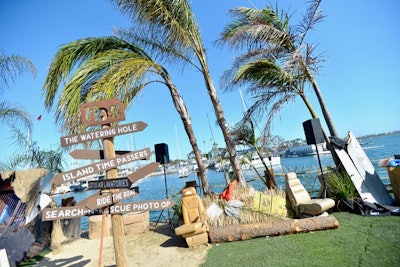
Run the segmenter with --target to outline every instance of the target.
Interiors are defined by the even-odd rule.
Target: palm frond
[[[272,61],[276,59],[275,57],[271,55],[270,51],[267,49],[256,49],[254,50],[250,50],[246,53],[235,57],[230,68],[224,72],[220,80],[220,85],[223,90],[227,91],[231,91],[240,86],[239,84],[235,82],[235,77],[240,68],[244,65],[252,62],[265,59],[264,60],[268,59]]]
[[[183,67],[187,64],[191,65],[198,70],[200,70],[198,66],[194,63],[194,55],[193,50],[189,49],[182,50],[178,47],[172,46],[175,44],[170,44],[165,42],[161,37],[158,32],[153,32],[139,28],[132,28],[128,29],[118,29],[113,32],[119,37],[131,43],[134,43],[139,46],[146,50],[152,57],[153,61],[157,61],[161,65],[167,65],[172,66],[175,68]]]
[[[277,12],[269,7],[262,10],[254,9],[243,7],[238,8],[230,11],[230,14],[236,18],[234,21],[226,26],[221,34],[221,38],[215,43],[220,44],[226,43],[231,47],[238,50],[245,49],[250,50],[264,48],[285,49],[290,52],[293,48],[293,36],[291,36],[288,23],[289,17],[287,14],[282,14],[280,18]]]
[[[273,62],[269,60],[265,59],[251,62],[241,66],[237,72],[234,78],[233,82],[236,83],[249,84],[248,90],[253,93],[260,91],[264,91],[268,88],[272,90],[279,91],[282,93],[286,93],[297,89],[296,84],[298,81],[299,77],[293,75]]]
[[[232,136],[233,140],[236,144],[240,144],[247,145],[254,147],[256,144],[256,139],[254,131],[254,127],[253,123],[251,119],[245,116],[242,120],[235,125],[232,131]]]
[[[75,41],[65,45],[57,52],[52,61],[43,88],[45,92],[45,106],[49,109],[52,107],[55,96],[60,85],[63,81],[67,81],[69,78],[70,72],[75,68],[85,64],[92,57],[101,52],[113,49],[126,49],[145,55],[143,50],[126,42],[121,39],[114,37],[107,37],[103,38],[86,38]]]
[[[307,44],[307,48],[306,49],[304,59],[305,57],[305,63],[313,74],[318,74],[319,68],[321,64],[321,63],[326,61],[324,58],[323,53],[316,55],[315,54],[316,46],[311,45]]]
[[[33,131],[32,130],[33,125],[31,115],[27,112],[21,107],[14,105],[9,104],[8,102],[3,101],[1,102],[0,103],[0,122],[9,126],[13,126],[20,125],[25,129],[29,131]]]
[[[28,59],[24,57],[17,55],[13,54],[9,56],[0,51],[0,92],[2,92],[6,87],[7,89],[10,85],[9,81],[14,82],[16,78],[26,72],[31,72],[34,77],[36,74],[36,69],[32,62]]]
[[[135,22],[140,23],[143,29],[150,32],[156,32],[159,34],[159,38],[179,50],[185,50],[189,45],[192,49],[198,45],[196,37],[200,36],[199,30],[189,4],[184,0],[110,0],[124,13],[130,16]]]
[[[79,107],[82,102],[99,100],[99,96],[106,97],[114,97],[118,96],[117,91],[128,91],[132,87],[136,87],[133,82],[144,78],[144,71],[147,65],[143,62],[152,62],[149,56],[139,47],[116,37],[106,37],[104,38],[88,38],[75,41],[62,47],[54,59],[45,83],[44,89],[46,90],[46,105],[51,106],[60,82],[60,75],[68,80],[59,97],[55,118],[56,122],[60,125],[63,132],[70,133],[75,129],[79,129],[79,125],[81,124]],[[102,94],[97,94],[98,99],[93,99],[96,91],[103,90]],[[75,70],[71,75],[68,72]],[[64,61],[68,63],[61,63]]]
[[[13,170],[20,169],[26,167],[26,164],[27,160],[26,156],[18,154],[16,155],[14,154],[13,156],[5,159],[2,159],[0,162],[0,172],[10,171]]]
[[[263,135],[270,135],[271,131],[272,123],[276,115],[280,113],[284,106],[290,102],[295,100],[296,95],[292,94],[288,94],[283,96],[283,97],[279,99],[270,106],[266,122],[264,126],[262,131]]]
[[[299,36],[300,36],[298,45],[301,46],[303,43],[307,33],[311,30],[314,29],[315,25],[322,21],[324,18],[324,16],[319,8],[319,6],[321,2],[321,0],[310,0],[308,1],[309,5],[305,14],[301,22],[297,27],[297,31],[299,32]]]
[[[90,99],[94,95],[102,93],[107,98],[117,97],[124,100],[126,105],[140,90],[144,85],[148,84],[148,81],[157,82],[158,80],[160,69],[159,65],[153,61],[131,53],[122,51],[113,51],[113,53],[108,54],[104,59],[105,61],[114,59],[113,63],[101,77],[93,86],[89,96]],[[128,99],[124,98],[129,95]]]

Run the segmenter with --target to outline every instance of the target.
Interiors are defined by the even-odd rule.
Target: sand
[[[198,266],[206,260],[207,252],[211,245],[202,245],[191,248],[188,247],[184,239],[179,236],[175,236],[174,231],[170,229],[169,224],[159,225],[151,225],[149,231],[142,233],[126,236],[124,240],[125,250],[128,266],[152,266],[150,267],[165,266],[172,267],[176,266],[183,267],[187,266],[193,267]],[[89,239],[82,234],[82,237],[62,244],[61,251],[55,254],[51,252],[44,257],[37,265],[50,267],[57,266],[84,267],[99,266],[100,250],[100,239]],[[107,236],[104,240],[102,261],[103,265],[107,267],[116,266],[113,238]]]

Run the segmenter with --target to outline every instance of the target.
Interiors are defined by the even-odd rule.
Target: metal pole
[[[166,195],[166,199],[168,199],[168,189],[166,177],[166,169],[165,165],[166,159],[164,155],[164,177],[165,187]],[[168,214],[168,222],[170,219],[170,214],[169,209],[167,210]]]
[[[326,198],[326,186],[323,172],[323,168],[321,163],[318,147],[316,143],[316,149],[318,161],[321,172],[322,181],[323,191],[324,198]]]
[[[165,166],[166,158],[164,154],[164,162],[163,166],[164,178],[165,187],[166,199],[168,199],[168,189],[166,177],[166,168]],[[156,227],[157,226],[159,222],[164,211],[165,210],[162,210],[156,223]],[[168,216],[168,220],[170,223],[171,226],[170,213],[169,208],[168,210],[167,208]]]

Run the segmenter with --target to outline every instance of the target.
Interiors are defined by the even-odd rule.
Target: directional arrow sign
[[[85,207],[81,206],[71,206],[69,207],[48,208],[44,208],[42,211],[42,221],[49,221],[61,219],[68,219],[81,217],[87,215],[91,211]]]
[[[153,200],[141,202],[121,202],[114,205],[110,206],[109,211],[112,214],[117,214],[133,212],[137,212],[155,210],[159,210],[168,209],[172,207],[175,203],[173,200],[169,199],[164,199],[166,200]]]
[[[130,188],[132,184],[132,182],[126,177],[122,178],[108,179],[106,179],[91,181],[88,182],[88,188],[89,190],[96,189],[121,189]]]
[[[150,148],[140,150],[136,151],[109,159],[105,160],[83,167],[74,169],[66,172],[60,173],[55,175],[51,181],[54,184],[59,185],[63,183],[68,182],[75,180],[94,174],[111,169],[115,168],[122,165],[126,164],[142,159],[150,159],[151,153]]]
[[[107,138],[120,135],[136,132],[143,131],[147,127],[146,123],[140,121],[136,122],[117,126],[83,133],[75,135],[72,135],[60,138],[61,145],[62,147],[76,144],[95,140]]]
[[[95,160],[104,159],[104,151],[102,150],[93,150],[81,149],[77,149],[69,153],[72,158],[77,159],[82,159]],[[133,151],[115,151],[116,155],[123,155],[131,152]]]
[[[138,187],[135,187],[136,191],[127,189],[121,190],[117,192],[111,193],[112,192],[101,193],[99,192],[91,196],[85,200],[81,201],[80,205],[83,205],[92,210],[98,209],[118,202],[123,200],[134,196],[138,194]]]
[[[159,163],[155,162],[153,162],[142,167],[136,171],[128,175],[128,179],[133,183],[134,183],[148,175],[157,170],[159,166]]]

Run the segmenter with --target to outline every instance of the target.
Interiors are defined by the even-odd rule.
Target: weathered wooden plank
[[[102,150],[95,150],[81,149],[77,149],[73,151],[72,151],[69,153],[72,158],[77,159],[97,160],[104,159],[104,151]],[[133,152],[131,151],[115,151],[115,154],[120,155],[122,155]]]
[[[127,175],[128,179],[133,183],[134,183],[145,177],[153,172],[157,170],[160,164],[156,162],[152,162],[154,163],[150,163],[140,168],[136,171],[132,173]]]
[[[55,175],[51,181],[52,183],[57,185],[79,179],[88,176],[111,169],[115,169],[119,166],[123,165],[139,160],[146,159],[150,159],[151,153],[150,148],[146,148],[141,150],[136,151],[126,154],[114,157],[115,158],[108,159],[95,163],[79,168],[74,169],[61,173]]]
[[[91,211],[85,207],[81,206],[70,206],[68,207],[47,208],[46,208],[42,210],[42,221],[47,221],[63,219],[69,219],[82,217],[86,215]]]
[[[78,204],[83,205],[90,209],[94,210],[111,205],[113,204],[132,197],[137,195],[138,193],[138,188],[135,190],[123,189],[118,191],[114,190],[116,192],[108,192],[110,193],[104,192],[95,194],[82,201]]]
[[[169,199],[166,199],[162,200],[151,200],[140,202],[121,202],[110,206],[109,211],[112,214],[120,214],[132,212],[139,212],[155,210],[162,210],[171,208],[175,203],[173,200]]]
[[[142,131],[147,127],[146,123],[140,121],[137,122],[121,125],[114,127],[104,128],[79,134],[62,137],[60,139],[61,146],[63,147],[76,144],[102,139],[104,139],[120,135],[131,133]]]
[[[131,187],[132,183],[127,177],[121,177],[123,178],[105,179],[92,181],[88,181],[88,188],[89,190],[98,189],[122,189],[126,188],[126,189]]]

